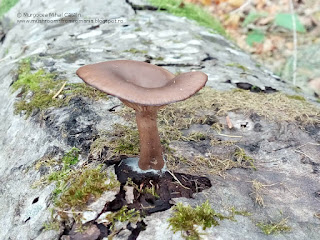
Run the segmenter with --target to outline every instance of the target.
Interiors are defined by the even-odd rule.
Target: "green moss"
[[[90,147],[90,155],[97,159],[101,158],[101,155],[106,146],[108,150],[106,153],[108,154],[103,158],[110,159],[124,155],[135,156],[139,155],[140,150],[140,146],[139,133],[137,129],[134,121],[132,120],[130,126],[126,126],[121,124],[114,124],[112,132],[100,132],[98,138],[94,140]]]
[[[125,50],[125,52],[129,52],[133,54],[147,54],[148,53],[147,50],[141,50],[134,48],[132,48],[128,50]]]
[[[108,146],[109,142],[110,142],[109,137],[107,137],[105,133],[100,133],[100,136],[95,139],[90,146],[90,153],[91,155],[96,156],[100,158],[103,151],[106,146]]]
[[[79,149],[74,147],[62,157],[61,161],[62,163],[62,169],[59,171],[55,171],[51,173],[47,176],[47,180],[50,184],[50,182],[55,182],[57,187],[53,190],[53,194],[55,198],[61,193],[62,193],[65,188],[67,183],[68,183],[68,179],[70,175],[74,171],[70,168],[74,165],[78,163],[79,159],[78,160],[80,150]]]
[[[85,207],[89,200],[92,200],[101,196],[104,191],[111,190],[121,185],[116,179],[115,175],[108,174],[101,166],[94,167],[86,166],[76,170],[75,166],[79,161],[80,150],[76,148],[73,148],[63,156],[60,161],[62,166],[60,170],[56,171],[53,171],[42,179],[43,184],[55,183],[56,187],[53,191],[54,201],[54,205],[63,211],[66,210],[72,210],[76,209],[80,210]]]
[[[252,215],[253,214],[245,210],[237,210],[233,205],[230,209],[231,215],[233,216],[238,215],[247,217]]]
[[[56,206],[62,209],[83,209],[91,198],[95,199],[100,197],[103,192],[108,190],[112,190],[121,185],[117,180],[115,176],[109,176],[106,172],[102,170],[101,166],[92,169],[91,168],[87,168],[72,172],[70,172],[66,175],[62,175],[64,176],[60,179],[60,186],[63,186],[61,190],[61,194],[55,202]]]
[[[243,164],[244,163],[249,165],[254,170],[256,170],[256,168],[254,164],[254,159],[245,153],[244,149],[240,148],[241,147],[237,147],[236,151],[234,152],[234,156],[237,162],[241,164]]]
[[[226,219],[230,219],[230,217],[215,212],[211,207],[208,201],[207,201],[200,206],[193,208],[189,205],[185,205],[178,203],[173,209],[173,216],[168,219],[169,225],[174,232],[181,231],[185,239],[192,240],[197,240],[201,239],[200,234],[196,227],[199,226],[204,230],[213,226],[219,225],[219,221]]]
[[[148,193],[152,195],[157,198],[161,198],[160,197],[156,192],[155,186],[153,185],[151,185],[151,187],[146,186],[142,188],[141,188],[136,184],[133,182],[131,178],[128,178],[127,182],[126,183],[127,186],[131,186],[132,187],[139,193]]]
[[[79,159],[78,159],[79,157],[80,149],[79,149],[75,147],[72,148],[72,149],[63,156],[62,161],[65,169],[71,167],[69,166],[74,165],[78,163]]]
[[[278,222],[270,222],[266,223],[260,222],[256,224],[262,231],[264,234],[269,235],[274,234],[278,234],[283,232],[287,232],[291,231],[291,227],[287,225],[287,219],[283,219]]]
[[[30,59],[24,59],[20,64],[18,71],[18,80],[14,82],[12,86],[13,90],[18,90],[20,87],[25,92],[29,90],[32,91],[39,91],[42,87],[42,83],[46,87],[50,87],[52,88],[54,84],[53,82],[55,77],[55,75],[50,73],[46,73],[43,69],[41,69],[35,72],[31,72],[31,66]]]
[[[106,94],[91,87],[83,83],[68,83],[64,80],[57,80],[55,74],[47,73],[42,69],[35,71],[31,71],[30,59],[24,59],[20,64],[18,71],[18,80],[13,83],[12,88],[15,91],[21,88],[20,96],[21,94],[21,99],[15,103],[15,113],[17,114],[22,111],[26,111],[26,118],[28,118],[34,110],[38,110],[42,111],[51,107],[62,107],[68,105],[71,99],[77,96],[87,97],[95,100],[102,99],[108,99]],[[63,87],[61,94],[62,98],[53,96]]]
[[[188,141],[197,141],[195,142],[201,141],[206,139],[207,137],[206,135],[200,132],[193,132],[192,134],[191,132],[185,140]]]
[[[43,166],[47,168],[50,168],[58,164],[58,161],[50,156],[45,156],[43,157],[37,161],[35,165],[35,169],[38,170]]]
[[[134,209],[132,209],[128,210],[128,208],[125,204],[119,211],[111,213],[110,214],[106,216],[106,218],[111,224],[111,230],[113,230],[116,222],[118,221],[121,222],[125,222],[127,221],[131,223],[137,223],[141,218],[140,212]]]
[[[240,69],[244,71],[243,72],[249,71],[247,70],[249,69],[244,66],[238,63],[230,63],[225,66],[236,67]]]
[[[178,0],[148,0],[151,4],[160,8],[163,8],[170,13],[177,16],[185,17],[192,20],[196,21],[199,25],[206,27],[226,37],[226,33],[223,27],[219,21],[215,19],[212,15],[201,7],[197,5],[189,3],[182,3],[182,1]]]
[[[51,183],[55,183],[55,188],[52,193],[54,206],[51,210],[51,219],[44,224],[44,230],[58,230],[62,221],[66,224],[72,223],[72,221],[69,214],[71,214],[81,230],[82,226],[81,222],[82,214],[88,204],[101,196],[105,191],[114,190],[120,186],[115,174],[108,171],[101,165],[96,166],[92,164],[82,165],[79,169],[77,166],[79,159],[80,150],[76,148],[73,148],[57,160],[51,159],[51,156],[42,158],[36,165],[36,169],[42,166],[50,166],[50,173],[42,177],[39,185],[45,186]],[[52,170],[58,168],[61,170]]]
[[[0,18],[14,6],[19,0],[2,0],[0,3]]]
[[[60,223],[57,219],[53,219],[50,221],[48,221],[43,224],[44,230],[44,231],[48,231],[53,230],[58,231],[60,228]]]
[[[159,130],[161,137],[170,141],[175,140],[181,140],[182,135],[180,130],[184,129],[188,129],[191,125],[196,123],[200,124],[213,123],[216,128],[218,124],[221,132],[221,126],[218,122],[214,122],[213,116],[225,116],[230,112],[240,112],[246,114],[255,113],[271,121],[279,121],[297,122],[303,125],[311,123],[320,123],[320,109],[311,103],[304,101],[288,98],[284,93],[273,93],[269,94],[261,93],[255,93],[248,91],[239,89],[222,92],[214,90],[207,86],[194,96],[184,101],[169,105],[159,111],[158,118]]]
[[[139,143],[139,134],[138,130],[131,127],[118,124],[114,124],[114,131],[112,135],[116,137],[110,142],[110,147],[112,151],[116,154],[120,154],[138,155],[140,150]]]
[[[290,99],[298,100],[302,101],[306,101],[306,100],[303,96],[295,95],[285,95]]]
[[[285,121],[299,124],[302,128],[308,124],[320,123],[320,109],[316,106],[309,102],[290,98],[285,94],[277,92],[268,94],[262,93],[254,93],[249,91],[238,89],[223,92],[215,90],[209,87],[205,87],[192,97],[184,101],[168,105],[164,108],[160,109],[158,115],[158,127],[161,141],[168,166],[173,169],[181,163],[186,164],[194,171],[203,173],[205,171],[215,174],[222,174],[226,170],[236,167],[250,168],[255,169],[254,160],[240,148],[236,149],[233,155],[223,159],[219,156],[197,157],[194,159],[187,159],[183,156],[179,156],[172,151],[169,146],[170,142],[175,141],[197,141],[206,137],[204,133],[195,133],[194,135],[184,136],[182,130],[189,129],[192,124],[211,124],[211,128],[215,129],[219,133],[223,131],[223,125],[218,122],[217,116],[225,117],[230,112],[235,112],[247,115],[254,113],[270,121],[281,122]],[[112,148],[124,154],[128,153],[138,155],[140,150],[138,146],[139,140],[138,133],[136,129],[135,116],[134,111],[129,108],[125,107],[119,113],[130,125],[130,127],[121,127],[119,124],[114,134],[108,135],[115,137]],[[211,146],[219,145],[232,146],[237,141],[227,141],[223,142],[211,139]],[[117,139],[122,136],[130,141]],[[127,149],[130,151],[119,151],[123,149]],[[119,130],[121,134],[116,134]],[[131,151],[135,145],[135,150]]]
[[[270,94],[260,93],[254,93],[249,91],[238,89],[222,92],[214,90],[206,86],[203,90],[191,98],[185,101],[169,105],[168,107],[162,110],[164,114],[168,108],[170,112],[168,114],[174,121],[178,121],[180,128],[190,125],[186,121],[188,117],[191,124],[197,122],[191,118],[201,117],[199,113],[216,109],[211,115],[225,116],[229,112],[241,112],[245,114],[254,113],[264,117],[269,120],[274,121],[278,121],[298,122],[301,124],[316,123],[320,123],[320,109],[316,106],[308,102],[290,98],[285,94],[279,92]]]
[[[290,98],[285,94],[281,93],[255,93],[239,89],[222,92],[206,87],[192,97],[184,101],[168,105],[164,108],[160,109],[158,115],[158,126],[161,142],[164,149],[164,155],[167,160],[168,166],[173,169],[181,163],[188,165],[190,170],[203,173],[208,172],[221,175],[227,170],[236,167],[248,168],[255,169],[254,160],[242,148],[236,147],[234,154],[224,159],[218,156],[211,155],[207,157],[203,157],[199,156],[194,159],[187,159],[183,156],[179,156],[172,151],[169,146],[170,142],[175,141],[198,141],[205,138],[210,138],[203,133],[195,133],[185,137],[182,133],[182,130],[189,129],[192,124],[208,124],[219,133],[223,131],[223,125],[219,123],[216,116],[225,116],[230,112],[236,112],[248,115],[255,113],[267,120],[279,122],[285,121],[300,124],[302,127],[308,124],[320,122],[320,110],[313,104],[308,102]],[[111,147],[114,155],[125,154],[139,155],[139,138],[136,126],[134,110],[124,107],[120,114],[131,125],[127,126],[116,125],[113,133],[104,138],[107,139],[113,137]],[[227,141],[223,142],[211,139],[211,145],[213,146],[222,144],[230,147],[236,143],[236,141]]]
[[[201,228],[204,230],[213,226],[219,226],[219,221],[227,219],[232,221],[236,221],[235,218],[236,215],[247,216],[251,216],[250,212],[238,210],[234,207],[230,208],[230,214],[227,216],[218,213],[213,209],[212,209],[208,201],[208,200],[201,205],[193,208],[189,205],[184,205],[179,203],[173,208],[173,212],[172,217],[168,219],[169,225],[174,232],[181,231],[184,238],[188,240],[201,240],[201,234],[198,229]]]
[[[67,95],[65,100],[65,104],[66,104],[73,98],[77,96],[81,96],[89,98],[95,100],[99,100],[101,99],[108,100],[107,94],[92,87],[84,83],[67,83],[64,91],[62,92]]]

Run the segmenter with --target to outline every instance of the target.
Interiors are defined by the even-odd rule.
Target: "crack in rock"
[[[158,11],[158,10],[162,11],[166,11],[167,9],[165,8],[157,7],[150,5],[140,5],[130,2],[132,1],[126,0],[126,2],[134,11],[136,15],[137,11]]]

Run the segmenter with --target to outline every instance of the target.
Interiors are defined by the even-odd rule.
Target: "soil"
[[[115,170],[118,180],[121,184],[120,191],[112,202],[107,203],[105,207],[99,216],[105,212],[115,212],[119,210],[124,206],[127,205],[128,209],[134,209],[140,212],[140,216],[146,216],[157,212],[164,211],[172,207],[175,203],[171,199],[182,197],[191,198],[194,193],[200,192],[211,187],[211,183],[209,178],[175,172],[164,172],[161,174],[151,173],[138,173],[134,171],[128,166],[120,162],[114,163],[115,167]],[[93,221],[82,226],[83,229],[90,229],[82,233],[76,232],[77,226],[75,223],[70,229],[66,228],[61,239],[79,240],[90,239],[95,240],[110,236],[111,232],[110,228],[112,224],[106,225],[97,223]],[[134,227],[131,223],[127,224],[126,228],[132,232],[128,239],[135,240],[141,231],[145,230],[146,224],[142,221],[137,222]],[[125,199],[126,193],[124,188],[128,183],[128,177],[132,180],[131,186],[134,185],[134,198],[133,203],[129,204]],[[145,192],[142,190],[147,188],[151,189],[154,185],[155,194]]]

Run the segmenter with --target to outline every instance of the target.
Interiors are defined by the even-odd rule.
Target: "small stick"
[[[64,83],[57,93],[51,98],[54,99],[61,93],[67,82],[64,82]]]
[[[319,146],[320,146],[320,144],[316,143],[308,142],[298,147],[297,148],[297,149],[310,144],[310,145]]]
[[[186,189],[191,189],[187,187],[182,184],[179,180],[171,171],[167,170],[171,175],[182,187]]]
[[[242,138],[242,136],[237,136],[229,135],[218,133],[217,132],[218,135],[227,137],[236,138]]]
[[[312,158],[308,155],[302,151],[296,149],[295,152],[302,154],[307,157],[312,161],[315,162],[313,159],[314,158]]]
[[[59,212],[67,213],[74,214],[83,214],[83,212],[75,211],[68,211],[57,208],[53,208]]]

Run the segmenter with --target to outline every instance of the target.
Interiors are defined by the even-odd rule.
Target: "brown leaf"
[[[236,14],[232,14],[234,15],[228,16],[230,17],[226,20],[225,25],[226,28],[237,29],[239,25],[240,20],[240,16]]]

